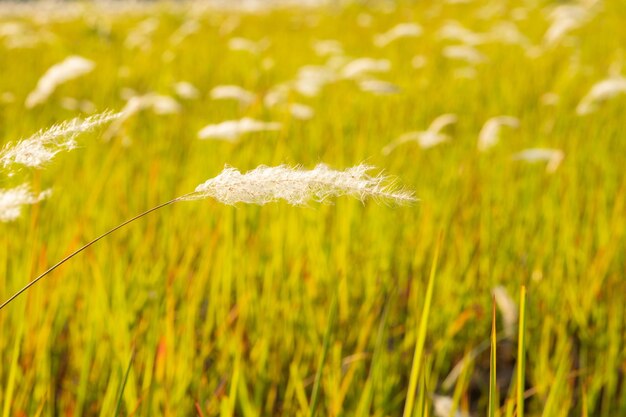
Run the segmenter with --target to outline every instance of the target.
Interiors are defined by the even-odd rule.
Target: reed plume
[[[77,147],[75,139],[79,134],[89,131],[97,127],[120,117],[120,113],[113,113],[105,110],[105,112],[90,116],[84,119],[80,118],[76,118],[54,125],[47,129],[38,132],[28,138],[20,140],[15,143],[8,142],[0,152],[0,166],[6,170],[11,168],[14,165],[20,165],[33,168],[42,166],[49,161],[57,154],[62,151],[71,150]]]
[[[228,166],[218,175],[197,186],[195,190],[154,207],[125,221],[82,246],[65,257],[31,281],[0,305],[0,310],[51,272],[103,238],[150,213],[177,202],[198,200],[211,198],[226,204],[247,203],[260,205],[279,200],[284,200],[293,205],[303,205],[312,200],[322,202],[332,197],[345,195],[355,197],[363,201],[369,198],[406,205],[417,200],[411,192],[397,188],[389,178],[382,175],[372,176],[367,173],[374,168],[363,164],[341,171],[334,170],[323,164],[319,164],[311,170],[283,165],[275,167],[261,166],[244,174],[234,168]]]

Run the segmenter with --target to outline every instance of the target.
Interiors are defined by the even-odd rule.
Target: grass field
[[[170,204],[109,236],[59,268],[0,311],[0,413],[7,416],[447,416],[488,415],[511,416],[626,416],[626,26],[626,3],[618,0],[567,2],[540,0],[493,1],[485,2],[376,2],[239,9],[193,3],[0,5],[0,144],[7,147],[57,123],[110,110],[117,118],[76,137],[77,149],[59,153],[41,168],[0,166],[0,219],[5,192],[26,183],[35,194],[51,189],[42,202],[23,206],[21,216],[0,223],[0,301],[4,301],[41,272],[83,244],[134,215],[186,193],[230,165],[245,172],[260,165],[299,165],[309,169],[322,162],[339,171],[365,162],[414,192],[419,201],[406,205],[341,197],[296,208],[283,201],[265,205],[226,205],[211,199]],[[243,119],[257,131],[241,134],[214,124]],[[494,294],[496,299],[497,355],[489,356]],[[42,84],[42,75],[73,55],[81,71],[62,66]],[[495,361],[497,373],[490,393],[490,369]]]

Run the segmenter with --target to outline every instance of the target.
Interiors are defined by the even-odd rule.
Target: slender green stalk
[[[522,285],[520,294],[519,315],[518,353],[517,366],[517,417],[524,417],[524,399],[525,377],[525,321],[526,299],[526,287]]]
[[[418,330],[418,334],[415,347],[407,395],[403,415],[403,417],[410,417],[413,412],[416,392],[417,382],[419,375],[426,335],[428,321],[433,292],[434,282],[442,238],[442,235],[440,235],[435,251],[434,257],[431,269],[422,313]]]
[[[492,320],[491,339],[490,369],[489,398],[488,417],[495,417],[497,408],[497,396],[496,389],[497,385],[496,358],[497,338],[496,333],[496,307],[495,296],[492,303]]]
[[[120,387],[120,391],[119,392],[115,410],[113,416],[116,417],[118,416],[121,408],[122,398],[123,400],[123,394],[129,377],[132,364],[135,354],[135,352],[133,348],[125,373],[124,378]]]
[[[319,393],[324,364],[326,359],[330,344],[330,339],[332,330],[337,312],[338,302],[336,294],[332,300],[326,329],[323,341],[323,345],[315,377],[311,398],[310,412],[308,416],[313,417],[316,415],[317,404],[319,400]]]

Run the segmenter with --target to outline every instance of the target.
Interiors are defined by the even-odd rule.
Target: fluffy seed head
[[[74,149],[76,146],[75,138],[81,133],[91,130],[103,124],[116,119],[120,117],[120,113],[103,112],[84,119],[77,118],[57,124],[45,130],[40,131],[29,138],[21,140],[14,144],[9,142],[0,152],[0,167],[7,169],[14,165],[20,165],[28,167],[40,167],[52,159],[58,152]]]
[[[63,61],[50,67],[46,72],[39,80],[35,89],[28,96],[25,104],[27,108],[32,108],[46,101],[50,95],[54,92],[57,86],[67,81],[78,77],[92,71],[95,66],[94,62],[79,56],[70,56]]]
[[[262,166],[243,174],[238,170],[228,166],[217,176],[199,185],[194,192],[181,199],[193,200],[212,198],[226,204],[235,204],[241,202],[261,205],[278,200],[284,200],[293,205],[303,205],[312,200],[321,202],[335,196],[348,195],[363,200],[373,198],[398,203],[408,203],[416,201],[412,193],[394,188],[387,177],[367,175],[372,167],[365,165],[360,165],[341,171],[333,170],[321,163],[311,170],[305,170],[298,167],[291,167],[284,165],[274,167]]]
[[[38,194],[31,192],[28,184],[22,184],[22,185],[9,189],[0,189],[0,222],[9,222],[18,218],[21,213],[22,206],[37,203],[46,198],[52,193],[49,189]]]

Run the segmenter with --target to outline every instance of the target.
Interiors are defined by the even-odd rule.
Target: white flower
[[[28,184],[22,184],[22,185],[9,189],[0,189],[0,222],[9,222],[18,218],[21,213],[22,206],[38,203],[49,196],[51,192],[49,189],[38,194],[32,193]]]
[[[230,99],[238,101],[241,105],[248,105],[255,101],[257,95],[239,86],[235,85],[221,85],[213,88],[210,93],[210,97],[215,100],[226,100]]]
[[[301,120],[306,120],[310,119],[314,116],[315,112],[313,108],[309,106],[299,103],[290,103],[288,108],[291,115],[295,118]]]
[[[342,72],[343,77],[348,78],[356,78],[360,76],[366,75],[372,72],[388,72],[391,68],[391,62],[386,59],[375,59],[366,57],[352,60],[343,67]]]
[[[525,161],[530,163],[543,162],[547,162],[546,168],[546,172],[551,173],[556,171],[564,158],[564,152],[558,149],[542,148],[529,148],[513,155],[512,159]]]
[[[46,72],[39,80],[35,89],[28,96],[25,103],[27,108],[32,108],[44,102],[55,90],[57,86],[67,81],[78,77],[92,71],[95,66],[94,62],[79,56],[70,56],[63,61],[50,67]]]
[[[591,113],[597,109],[599,103],[619,95],[626,93],[626,78],[620,76],[616,76],[602,80],[596,83],[580,102],[575,110],[578,115],[585,115]]]
[[[508,126],[516,129],[519,125],[519,121],[517,118],[510,116],[496,116],[487,120],[480,131],[478,141],[478,148],[480,152],[485,151],[496,145],[499,140],[500,131],[502,126]]]
[[[193,200],[212,198],[226,204],[247,203],[261,205],[279,200],[284,200],[293,205],[303,205],[312,200],[323,201],[336,196],[349,195],[360,199],[373,198],[399,203],[409,203],[416,200],[411,193],[401,190],[396,190],[386,177],[367,175],[372,167],[365,165],[360,165],[341,171],[333,170],[323,164],[319,164],[312,170],[304,170],[298,167],[291,167],[283,165],[274,167],[261,166],[244,174],[232,167],[227,167],[217,176],[199,185],[193,193],[183,196],[180,200]]]
[[[77,145],[74,139],[81,133],[85,132],[116,119],[121,117],[120,113],[103,112],[89,117],[85,119],[77,118],[57,124],[30,137],[19,141],[15,144],[9,143],[0,151],[0,165],[6,169],[12,165],[17,164],[29,167],[39,167],[51,160],[56,154],[62,151],[74,149]]]
[[[194,85],[189,82],[184,81],[180,81],[174,85],[174,89],[177,95],[181,98],[185,99],[190,100],[198,98],[200,94],[198,90]]]
[[[426,149],[433,147],[450,139],[448,135],[441,133],[441,130],[447,126],[457,122],[457,116],[453,114],[444,114],[434,119],[426,131],[415,131],[406,133],[400,136],[399,138],[385,146],[382,151],[386,156],[390,153],[399,145],[409,142],[417,142],[421,148]]]
[[[277,131],[281,129],[282,125],[277,122],[265,122],[246,117],[242,119],[226,121],[216,124],[207,125],[198,132],[198,139],[216,139],[234,142],[238,140],[240,136],[247,133],[267,131]]]
[[[259,54],[269,47],[269,41],[266,39],[255,41],[240,37],[236,37],[229,40],[228,46],[231,51],[243,51],[248,52],[255,55]]]
[[[380,95],[384,95],[395,94],[400,92],[400,88],[396,85],[392,83],[385,81],[374,79],[366,79],[359,81],[358,85],[361,90],[365,92],[369,92],[373,94]]]
[[[518,307],[508,293],[505,287],[501,286],[497,286],[491,290],[503,318],[504,332],[507,337],[513,337],[515,334],[515,330],[518,319]]]
[[[444,48],[442,52],[445,57],[450,59],[466,61],[469,64],[478,64],[486,61],[486,57],[475,48],[469,45],[452,45]]]
[[[417,24],[413,23],[400,23],[392,28],[388,31],[382,34],[379,34],[374,37],[374,44],[378,47],[382,47],[386,46],[395,41],[402,38],[411,37],[420,37],[423,31],[422,27]]]
[[[315,52],[318,56],[341,55],[343,54],[343,48],[340,42],[336,40],[320,40],[313,42],[312,46]]]

